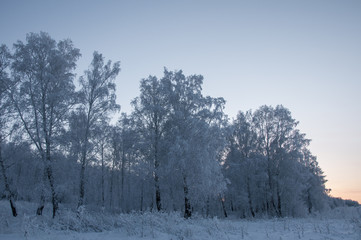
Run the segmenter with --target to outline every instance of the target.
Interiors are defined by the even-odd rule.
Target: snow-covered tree
[[[26,43],[19,41],[14,45],[15,52],[13,56],[13,62],[12,66],[13,76],[13,82],[18,83],[11,88],[11,99],[16,110],[20,121],[26,133],[39,153],[44,163],[44,173],[49,182],[51,192],[53,209],[53,217],[55,217],[58,207],[58,202],[52,164],[52,156],[54,149],[54,140],[64,127],[63,123],[71,107],[74,103],[74,96],[75,96],[72,71],[76,65],[75,63],[80,55],[78,49],[74,48],[71,40],[65,40],[57,42],[50,37],[46,32],[28,34],[26,38]],[[41,214],[44,207],[44,198],[42,195],[41,200],[37,213]]]
[[[82,206],[99,207],[103,210],[129,212],[133,210],[184,211],[184,217],[189,219],[195,211],[205,215],[228,215],[230,211],[241,217],[255,217],[264,215],[281,217],[301,215],[324,209],[330,204],[346,204],[340,200],[331,201],[325,186],[326,180],[316,158],[309,150],[310,141],[298,128],[298,123],[292,116],[290,111],[282,106],[262,106],[254,111],[240,112],[232,123],[228,123],[227,117],[224,113],[225,100],[202,95],[203,76],[199,75],[185,76],[182,71],[169,71],[165,68],[162,78],[151,76],[140,81],[140,95],[132,101],[133,111],[128,115],[123,113],[116,124],[111,125],[110,120],[119,107],[115,101],[115,80],[120,70],[119,63],[106,62],[101,54],[94,52],[92,62],[79,81],[79,89],[77,93],[73,84],[75,64],[80,55],[70,40],[56,42],[47,33],[28,33],[25,43],[19,41],[15,44],[13,54],[3,44],[0,48],[0,197],[8,199],[14,217],[19,213],[14,200],[40,201],[36,214],[42,214],[45,202],[51,200],[53,207],[53,218],[57,213],[59,203],[69,204],[83,210]]]
[[[119,109],[119,105],[116,104],[115,85],[114,81],[120,70],[120,63],[117,62],[112,65],[111,60],[104,64],[104,58],[101,54],[94,52],[90,68],[85,71],[85,75],[80,78],[81,89],[79,93],[79,98],[80,104],[78,110],[83,122],[79,128],[84,128],[81,144],[81,154],[80,159],[81,169],[80,173],[79,198],[78,207],[82,206],[84,202],[85,188],[85,169],[87,162],[87,156],[90,150],[89,141],[94,138],[95,130],[101,124],[109,120],[109,114]]]
[[[311,154],[308,148],[310,141],[297,128],[298,122],[293,119],[289,110],[280,105],[275,108],[268,106],[262,106],[253,113],[249,112],[245,114],[240,111],[232,127],[232,133],[229,138],[228,152],[224,166],[226,176],[230,179],[231,183],[229,187],[228,196],[232,202],[232,207],[236,206],[243,211],[243,216],[251,215],[255,216],[256,212],[265,213],[278,216],[299,215],[305,214],[306,210],[320,210],[324,204],[326,196],[324,182],[324,178],[315,158]],[[320,204],[316,204],[315,198]]]
[[[252,111],[245,112],[247,113],[239,112],[230,129],[230,133],[226,161],[223,166],[225,175],[230,180],[227,197],[232,207],[241,211],[242,216],[255,216],[257,210],[261,208],[264,201],[265,190],[264,186],[266,179],[265,170],[265,158],[257,152],[257,137],[252,122]]]
[[[163,82],[154,76],[150,76],[147,78],[141,80],[140,87],[140,95],[138,98],[134,99],[132,103],[134,110],[132,115],[135,120],[143,139],[148,145],[150,147],[143,148],[143,152],[146,156],[146,158],[152,161],[154,168],[153,167],[154,182],[156,205],[158,211],[161,211],[161,198],[159,178],[159,171],[162,160],[162,156],[164,158],[163,150],[164,146],[164,135],[165,125],[167,121],[169,112],[169,99],[166,98],[164,86]]]
[[[2,145],[3,145],[11,127],[8,125],[11,121],[11,107],[8,95],[8,91],[11,83],[8,73],[9,68],[11,61],[10,62],[11,55],[9,49],[5,45],[1,45],[0,48],[0,163],[1,173],[3,180],[5,188],[5,196],[9,201],[13,216],[15,217],[17,216],[17,212],[15,203],[14,194],[10,186],[9,180],[7,172],[6,161],[3,155]]]
[[[168,157],[167,167],[168,171],[172,171],[172,175],[180,180],[183,186],[184,206],[184,218],[191,217],[192,213],[191,201],[195,204],[209,197],[214,197],[222,194],[225,189],[225,180],[221,172],[220,161],[220,154],[224,146],[225,140],[221,127],[223,126],[225,119],[223,111],[225,101],[221,98],[203,97],[202,90],[203,77],[199,75],[186,76],[180,71],[173,72],[165,70],[163,79],[166,89],[167,97],[171,108],[169,119],[167,123],[167,142],[168,146],[167,159]]]

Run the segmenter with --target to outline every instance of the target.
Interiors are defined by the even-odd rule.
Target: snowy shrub
[[[8,231],[9,226],[9,222],[7,218],[8,217],[6,217],[2,215],[0,217],[0,233],[7,233]]]
[[[361,235],[361,207],[356,208],[354,209],[356,210],[351,219],[351,221],[353,224],[356,232],[360,233]]]
[[[360,233],[361,235],[361,217],[357,218],[352,218],[351,221],[353,224],[356,232]]]
[[[356,219],[361,217],[361,207],[335,207],[337,208],[330,209],[330,210],[318,213],[316,216],[322,219],[322,218],[333,219],[344,219],[349,220],[355,218],[357,218]]]
[[[58,218],[54,220],[53,228],[60,230],[67,230],[81,232],[100,232],[113,229],[118,225],[115,223],[115,219],[113,215],[102,213],[104,212],[89,212],[85,207],[81,207],[77,212],[75,212],[68,210],[64,211],[59,214]]]

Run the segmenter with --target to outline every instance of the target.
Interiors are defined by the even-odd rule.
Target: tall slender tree
[[[154,76],[150,76],[146,79],[142,79],[140,85],[140,97],[136,98],[132,103],[133,107],[134,107],[133,116],[139,128],[144,140],[149,144],[149,149],[144,149],[144,153],[148,156],[145,157],[149,159],[153,162],[154,169],[153,172],[156,204],[157,210],[160,211],[162,207],[161,204],[161,199],[159,173],[161,163],[162,153],[162,148],[164,147],[163,140],[165,125],[168,115],[168,100],[165,95],[164,86],[161,81]]]
[[[44,174],[48,180],[50,186],[53,209],[53,217],[55,217],[58,207],[58,202],[52,164],[52,156],[54,148],[54,140],[64,126],[64,121],[70,109],[74,103],[74,91],[73,76],[72,71],[76,65],[75,63],[80,55],[79,50],[75,48],[70,40],[65,40],[57,42],[50,37],[46,32],[28,34],[26,38],[26,43],[19,41],[14,45],[15,52],[12,67],[13,73],[13,79],[16,83],[11,90],[11,99],[16,110],[21,123],[25,131],[38,151],[44,163]],[[37,213],[41,214],[44,207],[44,198],[42,197]]]
[[[16,217],[17,215],[17,211],[15,203],[14,194],[10,186],[8,175],[6,169],[6,161],[2,153],[2,146],[5,141],[8,131],[12,127],[8,126],[11,121],[11,107],[10,102],[8,96],[8,92],[10,85],[10,79],[7,71],[9,70],[10,62],[11,55],[9,49],[5,45],[1,45],[0,48],[0,163],[1,173],[4,181],[5,191],[6,198],[9,200],[10,205],[13,216]]]
[[[90,150],[90,140],[93,139],[96,132],[95,129],[100,126],[98,125],[109,120],[109,113],[113,112],[120,109],[120,107],[116,102],[115,88],[116,88],[114,81],[120,70],[120,63],[118,62],[112,64],[111,60],[104,64],[104,57],[97,52],[94,52],[92,61],[89,69],[85,71],[85,75],[81,77],[79,81],[81,86],[79,97],[80,102],[78,110],[80,115],[83,116],[84,121],[82,126],[84,130],[83,132],[82,141],[80,161],[81,167],[80,174],[79,195],[78,208],[84,204],[85,188],[85,170],[87,163],[87,157]]]

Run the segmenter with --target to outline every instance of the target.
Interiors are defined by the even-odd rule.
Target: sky
[[[227,101],[225,111],[231,119],[236,117],[238,111],[254,110],[263,105],[283,105],[291,111],[294,118],[300,122],[299,129],[312,139],[310,149],[317,159],[328,180],[326,187],[331,189],[332,196],[361,201],[361,1],[306,0],[300,1],[205,1],[201,0],[191,1],[136,1],[35,0],[31,1],[9,0],[0,0],[0,44],[6,44],[10,49],[17,40],[25,41],[27,33],[44,31],[57,41],[70,38],[81,53],[76,72],[79,78],[88,67],[94,51],[101,52],[106,59],[121,62],[121,71],[116,80],[117,88],[117,101],[124,112],[131,112],[130,101],[139,95],[139,81],[151,75],[162,77],[164,66],[171,70],[183,70],[186,75],[199,74],[204,76],[203,93],[215,97],[223,97]]]

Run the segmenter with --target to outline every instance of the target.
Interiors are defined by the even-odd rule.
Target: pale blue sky
[[[47,31],[56,40],[70,38],[81,51],[82,57],[78,62],[78,76],[88,67],[94,50],[101,52],[108,59],[121,62],[122,70],[117,79],[118,102],[126,113],[130,111],[130,101],[139,94],[139,80],[151,74],[161,77],[164,65],[170,70],[181,69],[187,74],[202,74],[204,78],[204,93],[216,97],[221,96],[227,100],[226,111],[231,119],[240,110],[257,109],[261,104],[274,105],[281,104],[290,109],[293,115],[300,123],[300,129],[312,139],[311,148],[329,180],[328,187],[333,189],[333,195],[356,199],[361,202],[361,11],[361,1],[184,1],[58,1],[52,0],[36,1],[0,0],[0,42],[11,46],[16,40],[24,40],[27,32]]]

